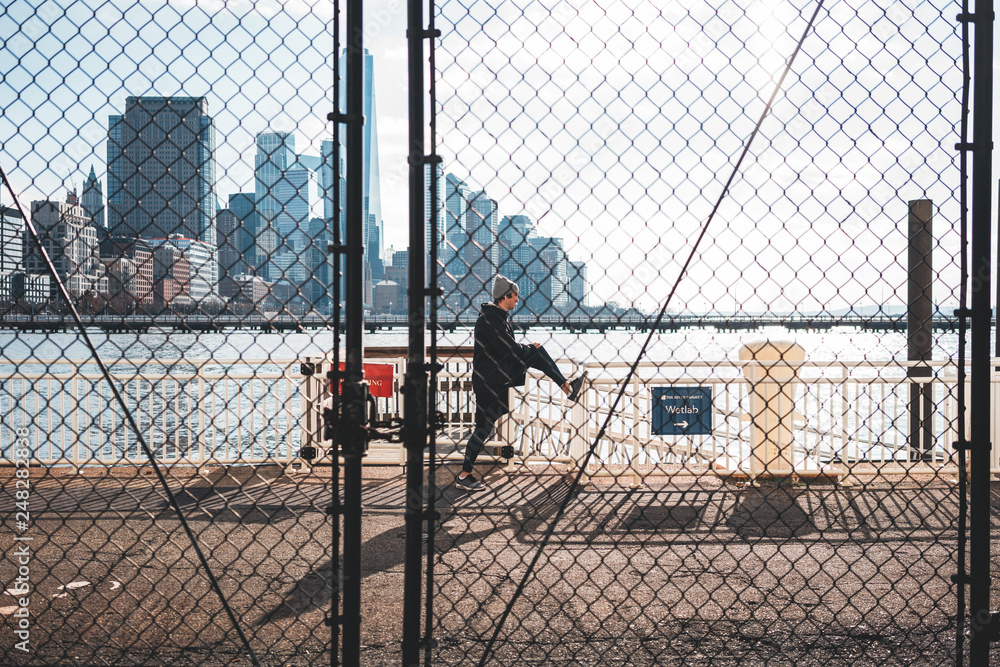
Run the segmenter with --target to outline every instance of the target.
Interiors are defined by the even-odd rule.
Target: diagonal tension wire
[[[498,622],[479,663],[480,667],[484,666],[507,619],[533,573],[543,551],[550,541],[557,525],[564,514],[599,443],[605,434],[612,418],[616,414],[620,402],[628,386],[647,350],[674,296],[729,189],[735,179],[752,144],[775,101],[791,68],[823,5],[823,0],[818,0],[816,7],[781,76],[775,85],[774,89],[726,182],[713,208],[701,230],[641,348],[635,361],[631,366],[600,430],[581,463],[569,491],[561,502],[555,515],[549,524],[533,557]]]
[[[259,667],[260,663],[253,650],[208,563],[207,559],[199,546],[195,536],[187,521],[177,500],[171,491],[164,475],[132,414],[93,342],[88,334],[70,295],[54,266],[28,213],[23,207],[3,169],[0,164],[0,181],[5,184],[32,238],[37,245],[46,267],[54,281],[85,343],[93,357],[137,439],[142,450],[149,460],[160,483],[166,492],[168,499],[193,547],[214,591],[218,596],[225,611],[249,655],[253,664]]]

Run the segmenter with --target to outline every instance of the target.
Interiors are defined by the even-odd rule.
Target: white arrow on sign
[[[689,424],[685,421],[680,421],[682,422],[676,422],[675,424],[680,427],[683,428],[687,428]]]

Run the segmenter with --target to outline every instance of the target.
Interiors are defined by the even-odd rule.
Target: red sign
[[[363,373],[364,379],[369,383],[369,390],[372,396],[378,398],[387,398],[392,397],[393,393],[394,377],[394,364],[363,363]],[[340,370],[344,370],[344,362],[340,362]]]

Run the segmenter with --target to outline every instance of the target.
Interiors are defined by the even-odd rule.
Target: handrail
[[[859,461],[872,456],[897,466],[907,443],[901,425],[906,410],[905,387],[914,384],[935,386],[938,392],[936,424],[940,442],[948,442],[958,412],[952,397],[957,376],[952,359],[925,363],[888,360],[778,362],[797,371],[795,379],[748,378],[745,370],[775,363],[735,360],[685,362],[673,360],[643,362],[630,382],[626,400],[597,449],[590,474],[607,475],[612,459],[630,470],[660,470],[669,459],[673,470],[688,471],[727,465],[719,474],[741,473],[749,437],[739,415],[747,413],[748,388],[794,383],[805,422],[795,426],[796,453],[814,473],[830,466],[823,461],[843,453],[843,458]],[[301,376],[302,359],[203,359],[116,359],[108,363],[116,371],[111,381],[125,383],[144,428],[154,430],[156,451],[170,450],[169,462],[191,464],[277,462],[284,465],[323,463],[299,461],[297,451],[306,437],[317,437],[319,420],[312,416],[314,398],[328,395],[330,385],[323,374]],[[10,435],[11,423],[34,423],[33,437],[48,446],[70,444],[71,434],[56,413],[73,414],[78,434],[102,428],[122,447],[121,421],[100,397],[105,377],[85,370],[89,362],[58,358],[4,359],[14,370],[0,371],[0,409],[12,417],[0,427],[0,451]],[[531,462],[572,462],[582,449],[594,445],[597,418],[608,416],[607,398],[621,387],[624,362],[578,364],[561,358],[560,365],[590,370],[590,382],[581,404],[572,406],[550,381],[531,371],[527,384],[511,399],[512,413],[498,426],[492,447],[511,444]],[[709,435],[683,438],[652,436],[648,399],[650,387],[667,384],[716,386],[713,412],[717,423]],[[439,432],[439,450],[445,458],[460,458],[474,418],[470,359],[441,356],[447,367],[437,374],[439,407],[446,420]],[[369,461],[401,463],[404,456],[398,444],[372,442]],[[55,454],[43,456],[46,463],[81,465],[93,460],[90,454]],[[379,414],[399,417],[402,402],[395,396],[379,400]],[[395,389],[405,368],[405,358],[371,354],[369,358],[393,362],[396,368]],[[934,376],[908,377],[904,369],[917,366],[935,368]],[[934,466],[950,465],[950,455],[939,448]],[[92,445],[83,436],[73,447],[81,451]],[[36,365],[49,369],[24,373],[18,369]],[[139,460],[127,455],[113,460],[128,464]],[[26,419],[17,415],[29,408],[38,413]],[[993,467],[1000,471],[1000,454],[995,454]],[[46,420],[49,415],[55,415],[51,434]],[[171,372],[171,366],[183,366],[183,372]],[[315,382],[311,395],[304,388]],[[11,397],[24,397],[20,406]],[[841,476],[857,472],[841,469]],[[995,384],[1000,376],[991,370]],[[181,449],[196,453],[179,455]]]

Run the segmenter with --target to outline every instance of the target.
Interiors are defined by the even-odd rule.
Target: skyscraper
[[[246,273],[243,257],[240,247],[242,241],[243,231],[239,219],[235,213],[227,208],[219,211],[217,217],[217,231],[218,241],[217,256],[219,264],[219,275],[220,281],[232,279],[233,276]]]
[[[271,280],[287,279],[295,286],[300,288],[307,280],[309,273],[307,256],[314,247],[309,231],[310,220],[321,216],[321,206],[316,172],[296,161],[284,174],[273,187],[273,195],[283,206],[277,217],[278,244],[270,263],[269,276]]]
[[[492,285],[499,268],[498,220],[498,206],[496,201],[489,198],[485,190],[469,194],[468,240],[464,248],[464,259],[468,272],[462,290],[469,306],[473,306],[486,296],[488,301]]]
[[[257,274],[266,258],[258,258],[258,248],[255,241],[259,232],[259,217],[256,206],[256,195],[254,191],[248,193],[236,193],[229,196],[229,209],[236,217],[238,222],[237,229],[236,249],[240,252],[244,265]]]
[[[23,235],[24,223],[22,215],[18,209],[0,205],[0,273],[10,273],[23,270]]]
[[[315,218],[310,221],[309,234],[311,245],[305,252],[305,264],[308,271],[307,286],[303,291],[304,298],[311,304],[313,308],[321,312],[328,312],[332,306],[333,286],[332,261],[327,248],[333,241],[333,233],[329,221],[324,218]]]
[[[140,239],[125,237],[104,237],[99,244],[99,252],[102,263],[114,262],[121,258],[130,260],[136,272],[126,284],[121,284],[120,279],[118,287],[127,292],[128,299],[133,301],[138,308],[147,309],[152,306],[154,298],[153,288],[154,280],[154,269],[153,248],[149,243]],[[115,290],[110,284],[109,289],[113,298]]]
[[[444,235],[448,238],[456,231],[465,232],[467,228],[467,221],[469,209],[469,189],[466,183],[450,172],[446,177],[445,194],[445,206],[446,210]]]
[[[362,175],[363,204],[362,219],[366,224],[365,234],[366,260],[371,266],[372,278],[377,281],[382,279],[384,232],[381,210],[379,164],[377,112],[374,83],[374,58],[365,48],[363,56],[363,114],[364,118],[362,151],[364,168]],[[341,110],[346,110],[346,85],[341,85],[339,105]],[[346,56],[339,60],[341,81],[346,81]],[[340,141],[342,149],[346,146],[345,127],[340,127]]]
[[[533,257],[538,257],[529,243],[537,236],[534,223],[529,216],[522,215],[504,216],[500,223],[498,232],[500,259],[500,273],[519,284],[524,299],[534,290],[527,282],[529,267]]]
[[[335,164],[334,160],[338,159],[334,154],[334,139],[326,139],[321,143],[322,160],[319,172],[319,183],[323,205],[323,217],[328,220],[333,220],[335,216],[334,203],[335,188],[343,188],[343,164],[341,159],[340,172],[340,183],[334,183],[335,174],[334,170]],[[344,202],[342,189],[339,203],[342,210]]]
[[[581,261],[570,261],[568,273],[569,287],[569,299],[568,308],[570,312],[588,307],[589,284],[587,276],[587,267],[585,262]]]
[[[445,199],[445,178],[442,164],[433,165],[433,172],[431,164],[424,164],[424,181],[425,195],[424,199],[425,213],[425,255],[428,259],[425,263],[425,280],[430,282],[430,257],[432,244],[436,244],[437,250],[439,285],[441,276],[445,271],[447,260],[446,228]],[[436,193],[432,179],[432,173],[436,174]],[[433,234],[431,220],[435,221]]]
[[[102,183],[97,180],[93,165],[91,165],[90,173],[84,184],[81,200],[81,204],[92,220],[99,233],[106,230],[104,197]]]
[[[216,244],[215,217],[215,130],[205,97],[127,97],[124,116],[109,115],[108,163],[109,167],[109,231],[114,235],[138,236],[149,238],[179,235],[201,241],[214,248]]]
[[[256,246],[259,264],[258,269],[264,278],[273,280],[279,277],[270,275],[277,270],[272,262],[279,246],[278,219],[282,212],[285,203],[279,198],[279,186],[288,170],[296,163],[294,134],[287,132],[262,132],[257,137],[257,153],[255,157],[255,194],[259,221],[255,236],[250,242]]]
[[[465,248],[470,242],[467,232],[467,224],[470,206],[469,201],[469,189],[466,183],[450,172],[445,179],[445,211],[443,227],[444,247],[440,257],[445,273],[439,282],[444,291],[444,301],[446,306],[454,312],[460,312],[467,301],[461,293],[462,282],[468,271],[468,266],[464,260]]]
[[[561,237],[536,237],[530,241],[533,257],[528,269],[528,275],[533,291],[525,299],[525,305],[531,312],[542,315],[553,309],[562,313],[569,303],[568,260]]]
[[[120,177],[124,169],[124,153],[122,147],[122,129],[124,118],[120,115],[109,115],[109,136],[107,144],[107,170],[108,190],[106,227],[113,232],[134,238],[138,236],[124,227],[125,212],[124,193],[123,185]]]
[[[320,198],[317,173],[311,169],[305,167],[300,163],[296,163],[286,171],[284,177],[279,180],[274,189],[275,196],[282,204],[282,208],[277,217],[277,226],[279,238],[279,252],[283,249],[299,252],[310,245],[308,229],[311,219],[322,216],[322,204]]]

